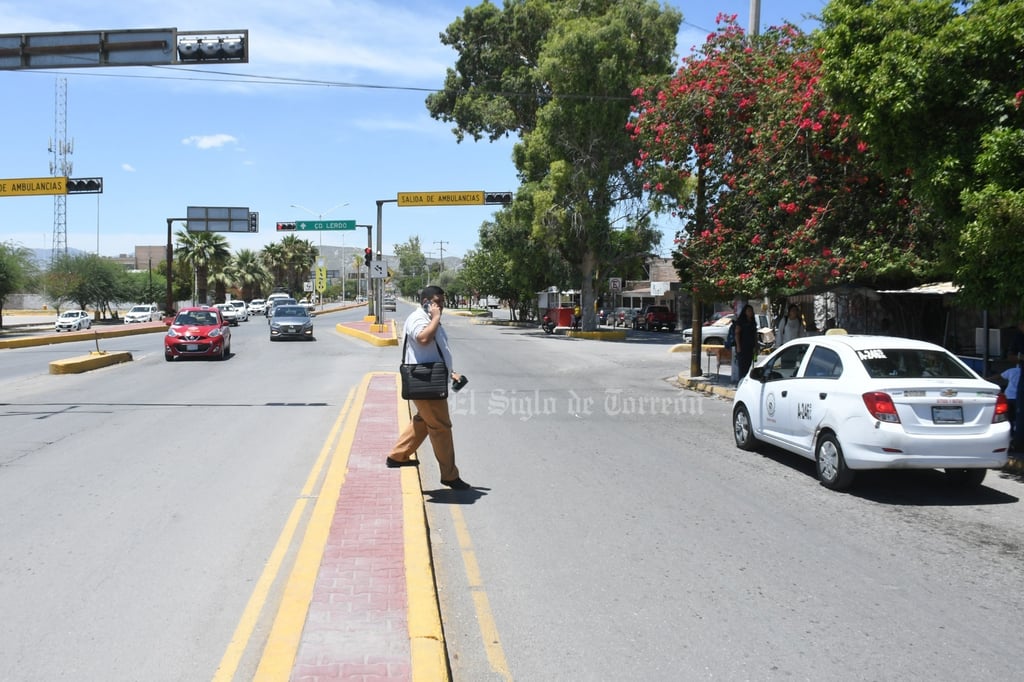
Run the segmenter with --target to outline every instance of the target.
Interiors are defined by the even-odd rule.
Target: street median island
[[[49,374],[73,374],[82,373],[103,367],[132,361],[132,356],[130,352],[104,352],[93,352],[88,355],[53,361],[49,363]]]

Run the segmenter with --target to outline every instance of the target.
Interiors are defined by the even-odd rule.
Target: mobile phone
[[[426,312],[429,316],[430,314],[430,303],[425,301],[422,305],[424,312]]]

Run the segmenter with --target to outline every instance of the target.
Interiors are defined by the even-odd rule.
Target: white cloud
[[[189,146],[194,146],[199,149],[207,149],[223,147],[228,144],[233,144],[239,141],[233,136],[224,133],[212,135],[196,135],[187,137],[182,140],[182,144]]]
[[[127,172],[136,172],[136,169],[132,165],[127,163],[123,163],[121,166],[122,170],[126,171]]]

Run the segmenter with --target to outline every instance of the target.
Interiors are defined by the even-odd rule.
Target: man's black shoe
[[[456,490],[466,490],[471,488],[471,486],[460,478],[456,478],[456,479],[448,481],[441,480],[441,483],[446,486]]]
[[[403,461],[396,460],[389,457],[386,460],[386,464],[387,468],[395,468],[411,466],[418,466],[419,462],[418,460],[413,460],[411,459]]]

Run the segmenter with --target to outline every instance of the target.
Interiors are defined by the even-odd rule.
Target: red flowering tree
[[[760,36],[748,38],[732,17],[719,17],[720,27],[699,50],[686,59],[674,77],[660,88],[638,89],[634,116],[627,127],[642,148],[637,164],[647,176],[649,191],[672,205],[684,224],[677,237],[676,263],[683,281],[702,299],[730,298],[735,294],[787,293],[815,286],[852,282],[893,283],[917,277],[926,260],[922,257],[931,227],[927,215],[909,199],[907,177],[885,177],[876,170],[870,147],[856,135],[850,117],[834,110],[819,87],[821,62],[806,36],[792,25],[771,29]]]

